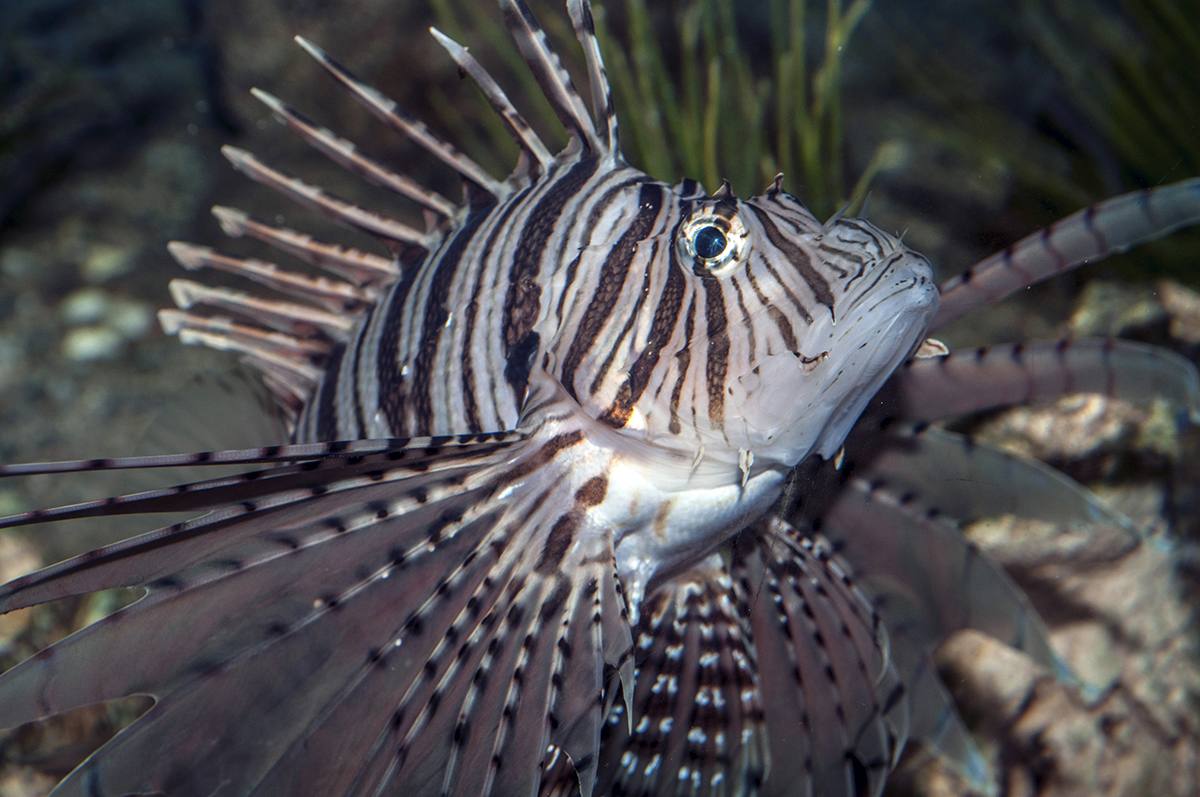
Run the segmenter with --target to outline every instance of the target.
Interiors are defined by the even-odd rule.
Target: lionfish
[[[588,65],[590,112],[523,0],[500,0],[507,27],[571,138],[553,155],[492,78],[462,46],[432,31],[461,69],[475,80],[521,148],[516,170],[501,181],[309,42],[298,42],[384,124],[411,138],[463,177],[465,202],[458,205],[395,172],[262,91],[254,92],[297,135],[351,172],[416,202],[427,214],[425,232],[353,204],[227,146],[234,167],[321,215],[382,241],[390,257],[332,244],[225,207],[213,209],[226,234],[254,238],[340,277],[317,277],[179,242],[170,251],[185,267],[229,270],[296,299],[283,301],[176,280],[171,289],[182,310],[162,311],[162,325],[185,341],[236,352],[258,369],[293,424],[293,442],[259,449],[3,467],[2,475],[209,464],[262,466],[239,475],[9,517],[1,527],[72,518],[165,511],[207,511],[203,516],[93,551],[16,580],[0,589],[3,611],[114,587],[144,587],[144,598],[41,652],[0,677],[0,726],[12,726],[93,702],[149,694],[155,705],[66,776],[54,794],[272,795],[879,794],[908,737],[938,733],[921,654],[898,644],[921,621],[916,644],[972,623],[1051,661],[1038,621],[1001,569],[977,557],[946,520],[911,497],[922,486],[914,455],[954,462],[974,456],[926,421],[1072,391],[1144,392],[1152,382],[1194,398],[1197,374],[1183,359],[1128,342],[1034,344],[955,355],[925,336],[959,316],[1033,282],[1200,220],[1200,180],[1107,201],[1029,237],[938,289],[927,260],[866,220],[838,214],[822,224],[776,179],[761,196],[739,200],[726,183],[710,196],[694,179],[666,185],[625,164],[588,0],[566,3]],[[914,560],[930,574],[928,583],[903,585]],[[859,572],[882,585],[868,597]]]

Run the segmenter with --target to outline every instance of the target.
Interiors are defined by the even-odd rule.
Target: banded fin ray
[[[1016,291],[1086,263],[1098,261],[1193,224],[1200,223],[1200,177],[1168,185],[1118,196],[1077,212],[1026,237],[1005,249],[979,262],[966,271],[941,285],[941,303],[928,331],[935,332],[957,319],[987,304],[996,302]]]
[[[542,555],[515,600],[531,600],[542,607],[536,612],[507,610],[502,625],[510,642],[493,653],[482,678],[458,676],[459,683],[467,688],[459,714],[444,713],[439,726],[432,723],[410,742],[409,758],[416,766],[426,767],[439,756],[439,737],[454,737],[442,791],[443,795],[534,794],[541,778],[541,767],[522,766],[522,762],[543,761],[549,743],[561,747],[567,754],[582,781],[584,797],[590,793],[599,754],[603,704],[603,660],[594,653],[599,650],[600,634],[573,635],[570,625],[582,609],[592,611],[601,573],[615,567],[610,555],[606,562],[599,548],[578,547],[558,563],[561,572]],[[613,612],[623,604],[619,596],[610,592],[605,598],[614,602],[601,611]],[[582,651],[566,648],[568,637],[587,643]],[[599,629],[603,622],[601,614],[583,627]],[[582,691],[570,696],[565,692],[568,681]],[[486,744],[488,728],[496,728],[493,742]],[[600,562],[587,563],[599,554]]]
[[[319,723],[314,721],[273,768],[259,790],[266,794],[333,793],[372,794],[391,788],[449,794],[531,793],[546,747],[545,737],[566,748],[581,769],[596,758],[599,735],[603,659],[599,632],[577,640],[567,656],[561,631],[584,603],[589,613],[599,603],[619,607],[621,598],[610,587],[593,604],[598,564],[589,567],[591,578],[549,573],[526,536],[496,538],[476,557],[468,556],[459,574],[437,589],[447,606],[445,620],[429,624],[448,627],[444,635],[416,653],[399,645],[388,657],[409,658],[423,670],[420,678],[407,682],[396,678],[385,660],[350,682]],[[333,751],[340,757],[360,757],[360,764],[335,771],[309,755],[312,749]],[[481,729],[498,722],[500,712],[511,721],[494,744]],[[379,733],[367,751],[352,748],[363,743],[357,730],[364,722]],[[582,626],[612,632],[612,608]],[[574,696],[585,705],[572,707],[564,698],[567,683],[583,690]],[[522,513],[533,504],[526,495],[504,511]],[[591,737],[561,732],[592,727]]]
[[[253,448],[180,454],[74,460],[53,462],[0,465],[0,478],[84,471],[239,465],[248,464],[289,463],[306,460],[375,455],[386,455],[398,459],[435,453],[443,448],[465,446],[483,443],[510,443],[525,438],[521,432],[488,433],[387,439],[300,443]]]
[[[952,351],[945,355],[910,360],[895,372],[879,396],[890,402],[888,409],[904,418],[928,421],[1010,405],[1054,398],[1073,393],[1095,392],[1141,405],[1161,396],[1175,402],[1193,423],[1200,422],[1200,374],[1189,360],[1164,348],[1129,340],[1111,339],[1059,340]]]
[[[279,292],[319,304],[329,311],[353,316],[365,309],[374,298],[365,290],[348,282],[321,277],[315,277],[281,268],[273,263],[255,258],[237,258],[220,254],[211,248],[180,242],[170,242],[167,248],[174,259],[189,271],[211,268],[242,276]]]
[[[821,531],[851,566],[858,580],[873,594],[892,641],[893,662],[912,708],[910,732],[976,783],[986,786],[991,780],[987,766],[930,659],[933,647],[952,632],[972,627],[1022,651],[1064,680],[1075,681],[1073,673],[1051,648],[1047,629],[1028,599],[1003,568],[977,549],[946,517],[907,494],[896,496],[885,484],[850,475],[835,501],[819,518]]]
[[[444,197],[412,180],[387,168],[377,161],[359,151],[355,144],[310,121],[269,93],[253,87],[251,94],[270,109],[275,118],[308,144],[352,173],[374,184],[391,190],[416,202],[426,209],[448,219],[454,217],[457,212],[457,206]]]
[[[166,684],[154,708],[107,746],[103,759],[83,764],[59,788],[65,794],[119,794],[148,791],[183,795],[212,793],[220,784],[219,774],[224,766],[236,767],[241,794],[250,792],[295,733],[313,721],[346,680],[363,669],[376,666],[373,657],[399,635],[416,636],[402,624],[420,615],[422,596],[414,589],[437,589],[424,581],[438,572],[437,563],[444,557],[456,565],[466,552],[456,545],[445,545],[410,571],[421,578],[422,584],[406,584],[398,569],[391,579],[378,575],[326,600],[310,614],[283,629],[267,627],[264,639],[207,666],[198,661],[199,675],[177,684]],[[238,717],[234,707],[248,688],[255,697],[253,717]],[[180,749],[179,738],[205,738],[206,743]],[[253,573],[255,587],[271,583],[261,573]],[[172,782],[173,769],[188,773],[186,781]],[[329,794],[318,789],[278,793]],[[131,627],[139,617],[128,616],[123,624]],[[284,631],[273,639],[271,631]]]
[[[500,0],[505,23],[543,92],[563,125],[588,152],[599,154],[607,152],[598,136],[594,123],[560,59],[549,45],[544,31],[523,0]]]
[[[896,670],[902,674],[910,708],[910,740],[919,743],[905,750],[906,757],[915,749],[919,751],[906,761],[905,767],[915,772],[926,757],[936,757],[945,764],[949,764],[967,778],[973,794],[992,796],[998,793],[995,776],[987,759],[979,747],[953,697],[939,673],[932,653],[910,643],[905,634],[908,629],[897,624],[889,624],[895,643],[893,659]]]
[[[6,674],[0,688],[0,714],[5,720],[23,722],[91,702],[147,692],[162,698],[179,684],[201,676],[205,671],[314,618],[321,607],[392,566],[402,571],[413,556],[414,545],[429,540],[433,531],[449,538],[458,530],[441,518],[447,509],[465,513],[480,491],[474,489],[406,513],[407,528],[394,528],[355,503],[343,509],[346,496],[333,495],[283,519],[287,525],[267,533],[246,532],[197,556],[181,541],[175,543],[177,558],[162,557],[158,572],[140,572],[135,580],[122,579],[114,567],[101,574],[110,586],[146,585],[147,597],[84,629]],[[88,656],[108,660],[139,650],[124,666],[108,669],[84,666]],[[325,556],[336,556],[317,579],[303,579],[303,573]],[[13,585],[11,602],[23,606],[31,589]],[[52,577],[79,582],[78,572],[66,571],[36,579],[34,587]],[[243,527],[273,518],[266,512],[243,517]],[[214,520],[205,524],[212,535],[229,530],[229,524]],[[156,640],[154,646],[135,645],[137,637]],[[65,584],[58,589],[69,594],[80,590]],[[326,522],[334,519],[345,531],[339,532]],[[232,615],[248,619],[239,629]]]
[[[556,458],[581,437],[549,431],[446,467],[387,482],[349,480],[320,494],[274,496],[277,506],[206,517],[190,528],[220,539],[199,551],[185,538],[155,537],[169,551],[158,557],[143,537],[134,578],[122,564],[62,570],[39,579],[63,593],[150,581],[149,597],[20,665],[0,679],[0,713],[18,722],[131,691],[155,695],[156,706],[60,785],[61,794],[118,794],[156,790],[179,795],[208,794],[219,785],[222,767],[235,766],[242,794],[372,793],[387,782],[402,789],[442,779],[455,794],[509,793],[514,778],[535,787],[548,740],[566,751],[581,772],[592,773],[599,753],[604,668],[631,668],[631,643],[609,536],[575,532],[604,491],[576,489]],[[368,704],[379,729],[380,745],[337,748],[348,724],[361,723]],[[79,668],[78,656],[136,657],[130,667]],[[477,720],[474,700],[500,734],[472,734],[457,719]],[[251,721],[231,708],[250,688],[257,698]],[[334,767],[313,758],[335,751],[356,756],[357,763]],[[12,603],[40,601],[36,586],[13,586]],[[212,604],[249,615],[223,628]],[[141,653],[132,638],[167,640]],[[206,740],[181,751],[179,738]],[[315,568],[311,555],[331,562]],[[196,615],[199,625],[179,620]]]
[[[777,516],[762,520],[735,539],[731,569],[737,600],[755,646],[759,688],[770,746],[770,774],[761,795],[790,795],[797,785],[810,783],[814,794],[880,794],[908,734],[908,708],[903,687],[889,659],[887,634],[877,613],[823,537],[804,534]]]
[[[617,119],[610,86],[601,54],[589,0],[568,0],[567,7],[577,37],[583,47],[587,66],[592,97],[593,112],[597,121],[603,123],[604,144],[611,155],[619,156],[619,144],[617,132]]]
[[[753,793],[765,779],[769,765],[767,742],[751,640],[739,614],[732,583],[719,554],[660,587],[642,603],[634,635],[637,661],[636,686],[628,707],[617,705],[605,723],[604,762],[596,788],[600,794],[663,794],[678,786],[685,794],[708,795]]]
[[[358,285],[371,288],[377,283],[394,281],[400,274],[397,261],[350,247],[319,241],[308,234],[284,227],[269,224],[253,218],[247,213],[230,207],[214,206],[212,212],[226,235],[236,238],[248,235],[313,265],[337,274]]]
[[[513,105],[509,98],[492,77],[465,48],[435,28],[430,28],[430,32],[461,69],[473,79],[490,103],[525,154],[535,162],[542,172],[553,162],[554,157],[531,126]]]
[[[291,490],[268,481],[261,497],[222,507],[205,517],[154,531],[89,552],[7,583],[0,592],[0,611],[7,611],[45,601],[116,587],[133,587],[166,578],[172,579],[188,568],[201,566],[209,560],[236,561],[250,554],[237,554],[242,547],[295,547],[300,541],[287,529],[306,520],[316,502],[346,502],[351,506],[366,506],[378,514],[397,514],[460,492],[469,477],[482,478],[478,468],[492,458],[501,462],[513,446],[486,448],[457,458],[445,456],[399,464],[383,470],[352,468],[339,479],[339,469],[333,467],[322,482],[297,487],[306,480],[303,470],[281,479]],[[28,512],[10,525],[23,525],[44,520],[44,516]],[[328,519],[328,532],[341,533],[345,524],[336,517]],[[241,483],[225,489],[226,493],[256,489]],[[386,502],[390,496],[397,496],[390,507]],[[103,505],[90,514],[103,514]]]
[[[43,510],[34,510],[0,519],[0,529],[53,521],[108,516],[205,510],[236,503],[245,507],[245,502],[290,491],[309,489],[316,495],[335,489],[338,483],[355,478],[363,478],[375,481],[390,481],[399,477],[447,472],[463,459],[474,461],[484,454],[502,449],[503,443],[425,448],[418,444],[412,448],[397,447],[382,452],[333,456],[229,476]]]
[[[886,484],[851,475],[834,501],[820,516],[821,532],[831,540],[865,586],[881,599],[890,628],[895,624],[909,628],[909,638],[923,648],[962,628],[974,628],[1028,654],[1032,659],[1063,676],[1067,673],[1049,643],[1047,630],[1028,599],[1003,568],[978,550],[946,516],[911,495],[896,495]]]
[[[381,214],[363,208],[339,198],[316,186],[267,166],[247,151],[227,145],[220,150],[236,169],[254,180],[275,190],[283,195],[341,225],[367,233],[381,239],[399,253],[407,253],[414,249],[425,252],[430,250],[436,238]]]
[[[334,350],[333,342],[321,335],[300,336],[241,321],[228,316],[212,316],[164,307],[157,315],[161,327],[166,334],[180,336],[188,344],[193,336],[218,349],[239,352],[246,356],[291,361],[297,369],[303,370],[326,357]]]
[[[350,90],[351,94],[373,114],[390,127],[409,138],[493,197],[500,198],[507,194],[506,187],[460,150],[436,134],[426,125],[396,103],[360,80],[353,73],[314,44],[298,35],[294,40],[335,78]]]
[[[1137,547],[1142,537],[1129,519],[1099,501],[1097,497],[1065,474],[1035,459],[1015,455],[957,433],[919,426],[897,429],[891,426],[885,440],[873,440],[874,451],[868,453],[854,441],[848,446],[845,470],[872,485],[886,486],[894,495],[908,497],[964,523],[1007,515],[1055,524],[1064,533],[1082,535],[1081,546],[1072,551],[1072,558],[1080,562],[1085,555],[1110,559]]]
[[[260,298],[252,294],[231,289],[211,287],[194,281],[176,278],[170,281],[168,287],[173,300],[180,309],[187,310],[197,305],[203,305],[225,310],[254,319],[267,327],[288,333],[302,335],[315,328],[334,340],[343,340],[353,325],[353,318],[292,302]]]

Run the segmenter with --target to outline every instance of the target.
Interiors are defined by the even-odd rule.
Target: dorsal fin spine
[[[518,47],[551,105],[565,128],[582,143],[585,154],[602,153],[605,149],[597,134],[593,120],[556,53],[548,45],[545,33],[523,0],[500,0],[505,22]]]
[[[610,86],[599,47],[591,6],[589,0],[569,0],[568,9],[576,34],[583,48],[588,69],[592,96],[593,112],[596,120],[603,125],[602,132],[609,152],[614,155],[619,152],[617,120]]]
[[[462,70],[474,80],[518,144],[543,170],[553,160],[553,156],[537,134],[513,105],[505,93],[491,76],[465,48],[432,26],[430,32]]]
[[[439,136],[395,102],[364,83],[346,68],[318,47],[299,35],[294,40],[345,86],[351,90],[352,94],[378,118],[422,147],[467,178],[498,198],[508,194],[505,186],[457,148]]]
[[[269,93],[253,87],[250,93],[269,108],[277,119],[309,144],[348,170],[375,184],[394,191],[447,218],[452,218],[458,209],[451,201],[411,179],[390,169],[359,151],[355,144],[312,122]]]

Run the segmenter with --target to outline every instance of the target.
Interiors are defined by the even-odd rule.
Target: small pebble
[[[1164,280],[1157,284],[1157,293],[1171,319],[1170,332],[1172,337],[1188,345],[1200,345],[1200,293],[1174,281]]]
[[[107,295],[102,291],[96,288],[85,288],[74,291],[61,302],[60,311],[65,322],[70,325],[77,326],[99,323],[109,312],[109,300]]]
[[[151,329],[154,316],[150,308],[145,303],[130,301],[118,301],[113,304],[108,312],[106,325],[115,331],[126,340],[135,340],[141,338]]]
[[[68,333],[63,344],[63,355],[69,360],[77,362],[88,362],[114,359],[119,355],[123,340],[116,331],[106,327],[88,326],[75,329]]]
[[[32,276],[39,268],[39,262],[35,255],[26,249],[15,247],[9,247],[0,252],[0,273],[13,278],[24,278]]]
[[[135,257],[135,251],[131,249],[104,244],[97,244],[90,248],[82,264],[82,275],[87,282],[97,284],[128,273],[133,269]]]

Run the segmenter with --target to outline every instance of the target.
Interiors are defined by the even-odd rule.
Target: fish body
[[[423,232],[335,197],[240,150],[225,148],[234,167],[319,213],[381,241],[391,257],[329,244],[226,207],[213,210],[227,234],[252,237],[341,276],[317,278],[185,243],[170,248],[186,269],[226,269],[294,297],[287,302],[178,280],[162,325],[185,341],[237,352],[260,372],[294,426],[292,443],[245,451],[0,468],[0,475],[208,463],[264,465],[246,474],[4,519],[0,527],[78,516],[206,509],[210,514],[65,561],[0,588],[0,610],[118,586],[145,586],[145,598],[0,676],[0,725],[17,724],[98,700],[149,693],[156,705],[64,779],[56,794],[521,795],[548,794],[879,794],[909,735],[909,699],[931,683],[920,673],[927,637],[893,656],[878,597],[859,589],[859,570],[902,581],[909,560],[946,562],[923,595],[887,603],[899,619],[936,635],[972,622],[1049,661],[1037,617],[998,566],[978,565],[949,525],[888,492],[906,467],[885,457],[833,469],[900,429],[894,419],[975,410],[1018,399],[998,390],[947,391],[958,362],[924,338],[931,328],[1041,277],[1200,218],[1200,192],[1195,181],[1100,206],[938,290],[926,259],[865,220],[840,215],[821,223],[776,181],[760,196],[739,200],[726,184],[710,194],[692,180],[666,185],[625,164],[587,1],[567,3],[587,60],[592,99],[590,112],[522,1],[501,0],[508,26],[571,140],[553,155],[468,51],[435,31],[450,55],[480,86],[522,149],[515,172],[498,180],[312,44],[300,43],[373,114],[463,175],[465,201],[459,206],[395,173],[264,92],[255,93],[285,125],[339,164],[420,204],[430,222]],[[1113,358],[1089,358],[1086,346],[1022,363],[1028,399],[1066,389],[1049,378],[1069,368],[1076,382],[1113,376]],[[1170,361],[1181,394],[1195,394],[1195,371]],[[914,729],[927,739],[940,729],[916,712]],[[911,446],[936,449],[934,434]]]
[[[537,428],[545,411],[577,416],[583,443],[567,467],[578,484],[604,475],[611,496],[596,522],[613,532],[623,583],[644,585],[656,572],[703,558],[746,517],[763,513],[774,502],[792,465],[814,452],[831,457],[868,400],[918,341],[938,301],[929,263],[865,220],[842,219],[826,228],[783,191],[750,200],[706,198],[693,182],[666,186],[619,162],[572,153],[548,163],[544,175],[470,217],[410,276],[403,276],[353,333],[298,423],[302,441],[435,435]],[[706,260],[694,252],[695,238],[712,230],[727,240],[727,249]]]

